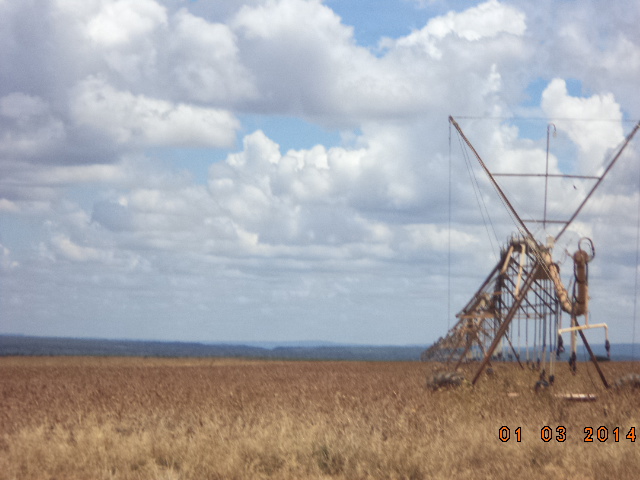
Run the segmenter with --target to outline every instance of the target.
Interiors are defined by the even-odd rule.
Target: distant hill
[[[428,346],[413,345],[403,346],[375,346],[342,344],[327,342],[273,342],[238,344],[221,343],[213,344],[190,342],[169,342],[122,340],[84,339],[7,335],[0,335],[0,356],[123,356],[156,357],[225,357],[267,359],[308,360],[383,361],[419,361],[421,352]],[[610,347],[612,361],[640,360],[640,345],[636,345],[635,351],[632,344],[615,344]],[[603,345],[592,345],[595,354],[604,357],[606,353]],[[579,346],[578,361],[589,361],[583,346]],[[559,361],[565,361],[568,357],[566,352]]]
[[[396,361],[418,361],[424,346],[377,346],[343,345],[326,342],[288,342],[281,344],[266,342],[262,344],[207,344],[203,343],[86,339],[0,335],[0,356],[127,356],[170,357],[232,357],[274,359],[329,360]]]

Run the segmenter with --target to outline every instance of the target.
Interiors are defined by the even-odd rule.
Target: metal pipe
[[[554,131],[554,137],[556,134],[556,128],[554,124],[550,123],[547,127],[547,133],[546,156],[545,184],[544,208],[543,221],[543,228],[546,229],[547,205],[548,179],[549,175],[549,157],[550,135],[550,127],[553,127]]]
[[[558,330],[558,333],[561,334],[569,332],[576,332],[582,330],[586,330],[594,328],[604,328],[606,332],[606,336],[608,339],[608,325],[605,323],[601,323],[599,324],[595,324],[579,326],[563,328]]]
[[[531,173],[493,173],[494,177],[500,176],[505,177],[538,177],[561,178],[585,179],[592,180],[597,180],[601,177],[597,176],[576,175],[566,174],[553,174]]]
[[[560,232],[556,235],[555,239],[556,243],[569,226],[575,219],[594,192],[619,158],[637,131],[640,127],[640,122],[638,122],[626,138],[623,144],[606,168],[604,172],[592,188],[578,208],[567,222]]]
[[[495,335],[493,340],[487,352],[472,381],[472,384],[475,385],[483,370],[490,361],[492,355],[502,338],[519,308],[523,300],[533,283],[540,268],[540,264],[536,263],[531,273],[528,277],[519,295],[514,298],[514,302]]]

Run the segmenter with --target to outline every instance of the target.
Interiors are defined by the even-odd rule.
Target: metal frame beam
[[[535,275],[540,267],[540,265],[536,264],[531,275],[528,276],[521,290],[517,296],[508,313],[495,336],[492,343],[487,352],[472,381],[474,386],[479,377],[486,366],[489,362],[493,353],[497,347],[500,341],[506,332],[512,320],[534,281]]]
[[[598,187],[619,158],[640,127],[640,122],[638,122],[633,129],[627,136],[621,147],[608,165],[603,173],[597,181],[574,213],[563,228],[555,237],[555,241],[556,243],[569,226],[579,214],[584,206]]]

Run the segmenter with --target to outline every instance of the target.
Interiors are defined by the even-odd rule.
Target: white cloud
[[[450,12],[444,16],[435,18],[429,21],[422,31],[426,35],[441,39],[448,35],[453,34],[470,41],[476,41],[481,39],[494,37],[502,33],[507,33],[515,35],[520,35],[524,34],[526,27],[524,14],[515,8],[502,4],[496,0],[491,0],[459,13]]]
[[[21,265],[17,261],[13,260],[11,252],[8,248],[1,244],[0,245],[0,270],[6,271],[15,269]],[[0,205],[0,210],[2,208]]]
[[[168,17],[166,8],[153,0],[125,0],[109,1],[99,0],[80,5],[75,2],[61,2],[57,5],[59,17],[64,18],[67,27],[73,27],[66,35],[74,36],[80,44],[75,51],[76,55],[74,69],[78,71],[83,68],[102,69],[106,64],[109,73],[128,82],[142,82],[160,74],[158,63],[163,54],[162,38],[168,35]],[[85,75],[96,72],[87,71]]]
[[[57,253],[69,260],[82,262],[87,261],[92,261],[101,260],[104,256],[96,249],[79,245],[73,242],[67,237],[63,235],[56,235],[51,239],[51,243]]]
[[[446,253],[450,247],[457,255],[467,251],[479,243],[479,239],[474,235],[464,231],[456,230],[449,232],[448,228],[442,226],[430,224],[409,224],[403,227],[404,238],[400,246],[400,250],[409,250],[414,255],[422,256],[427,252],[433,252]]]
[[[425,49],[432,57],[440,59],[444,53],[438,46],[446,36],[453,35],[471,42],[475,42],[485,39],[490,39],[502,34],[508,34],[522,37],[526,30],[525,15],[516,8],[502,4],[495,0],[488,1],[459,13],[451,11],[445,15],[431,19],[424,28],[394,42],[398,47],[408,47],[419,46]],[[386,45],[390,45],[391,41],[386,41]]]
[[[152,0],[120,0],[113,2],[102,2],[102,7],[97,15],[89,21],[86,27],[89,38],[98,43],[110,47],[117,47],[129,43],[135,38],[147,35],[159,26],[167,24],[167,18],[166,9]]]
[[[24,94],[20,92],[15,92],[0,98],[0,115],[20,121],[25,121],[34,116],[40,116],[48,113],[49,109],[47,103],[41,98]]]
[[[554,122],[557,128],[566,132],[574,143],[579,147],[581,155],[581,161],[578,167],[578,171],[593,175],[603,173],[595,170],[599,167],[603,167],[606,157],[606,153],[619,144],[624,138],[622,126],[622,113],[619,105],[611,93],[594,95],[590,97],[573,97],[568,94],[566,83],[563,79],[553,79],[542,94],[542,109]]]
[[[19,207],[16,203],[5,198],[1,198],[3,199],[0,199],[0,212],[10,212],[15,213],[19,212],[20,208]]]
[[[282,0],[265,2],[257,6],[245,6],[239,11],[231,23],[232,28],[238,37],[242,61],[252,72],[259,95],[250,105],[257,110],[318,116],[326,112],[332,113],[337,106],[335,80],[342,77],[355,67],[368,69],[369,65],[359,63],[373,57],[366,50],[356,46],[353,41],[353,29],[340,23],[340,18],[329,8],[318,1]]]
[[[462,39],[436,39],[441,54],[434,58],[425,55],[423,49],[410,47],[415,43],[413,35],[384,42],[382,50],[375,53],[356,44],[352,28],[344,25],[333,11],[318,1],[285,0],[264,2],[261,6],[247,6],[240,10],[232,22],[242,62],[252,73],[259,96],[248,103],[255,110],[304,116],[332,126],[349,127],[368,121],[395,118],[415,118],[427,109],[442,108],[446,98],[448,108],[471,103],[474,108],[478,97],[475,93],[483,90],[488,77],[499,74],[502,63],[522,55],[520,30],[523,19],[514,9],[490,2],[488,14],[481,11],[480,17],[517,16],[518,22],[489,34],[491,21],[486,20],[483,36],[472,42]],[[451,84],[457,85],[458,96],[452,100],[446,96]],[[455,71],[458,63],[465,65],[465,73]],[[504,31],[519,33],[511,35]]]
[[[235,27],[241,29],[247,38],[259,38],[263,40],[285,36],[304,38],[311,38],[318,37],[329,44],[340,43],[351,40],[353,33],[353,29],[342,24],[339,17],[319,0],[302,1],[298,0],[268,0],[255,7],[245,6],[239,11],[233,22]]]
[[[21,92],[13,92],[0,98],[0,152],[15,158],[30,157],[43,154],[48,150],[56,147],[66,138],[66,130],[62,121],[52,116],[47,102],[40,97],[28,95]]]
[[[258,94],[247,69],[241,64],[235,35],[228,25],[217,23],[210,23],[202,18],[194,16],[185,10],[181,10],[174,16],[175,27],[170,39],[170,50],[175,63],[172,69],[173,77],[189,98],[200,101],[222,103],[229,103],[253,98]]]
[[[34,173],[31,177],[33,181],[42,184],[55,185],[78,184],[89,183],[93,182],[108,183],[125,180],[126,174],[120,165],[110,165],[99,164],[95,165],[63,166],[41,169]]]
[[[167,145],[211,147],[228,147],[235,142],[235,130],[240,126],[235,117],[228,111],[198,107],[182,103],[176,104],[161,100],[117,90],[99,78],[92,77],[81,82],[77,87],[72,106],[74,118],[79,124],[89,126],[108,135],[116,142],[149,145]]]
[[[526,12],[532,32],[538,43],[535,52],[535,60],[528,65],[533,75],[550,80],[555,77],[580,80],[585,89],[596,92],[612,92],[627,113],[636,118],[640,115],[640,100],[636,92],[636,80],[640,72],[640,42],[637,32],[637,20],[640,14],[640,5],[636,2],[620,2],[605,5],[601,0],[591,0],[579,3],[569,2],[548,2],[544,5],[518,0],[517,5]]]
[[[373,260],[398,256],[396,236],[402,234],[402,225],[390,226],[378,218],[378,212],[394,210],[395,206],[407,201],[407,189],[400,180],[390,177],[401,174],[400,168],[378,173],[374,148],[347,149],[338,147],[327,149],[319,145],[307,150],[292,150],[282,155],[277,144],[259,131],[245,137],[243,150],[228,156],[225,162],[213,164],[210,170],[208,188],[178,181],[161,185],[144,187],[146,180],[139,171],[142,185],[132,186],[127,192],[115,191],[107,200],[95,203],[91,217],[93,222],[111,232],[119,239],[140,249],[161,249],[178,253],[183,251],[234,258],[246,254],[264,258],[298,258],[305,262],[315,257],[347,259],[369,254]],[[385,188],[385,177],[390,186]],[[362,211],[363,206],[370,212]]]

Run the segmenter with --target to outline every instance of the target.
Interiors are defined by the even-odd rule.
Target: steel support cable
[[[472,185],[474,188],[474,192],[485,226],[494,256],[496,255],[497,248],[494,244],[489,229],[489,224],[491,227],[491,231],[493,231],[493,236],[498,244],[499,241],[490,215],[482,194],[480,186],[468,156],[461,139],[459,138],[460,145],[463,152],[463,156],[465,160]]]
[[[541,298],[537,301],[539,301],[540,314],[542,318],[542,349],[543,365],[546,365],[546,359],[547,337],[547,324],[548,318],[547,311]]]
[[[513,215],[518,219],[520,226],[518,229],[522,236],[527,238],[533,236],[525,224],[520,218],[511,204],[482,159],[476,150],[464,134],[458,124],[453,117],[449,116],[449,120],[455,127],[459,135],[464,141],[472,152],[487,175],[496,190]]]
[[[529,319],[528,315],[525,315],[525,340],[526,360],[526,361],[528,365],[530,359],[529,350]]]
[[[551,383],[553,382],[555,375],[555,356],[557,349],[557,341],[556,334],[557,336],[558,325],[557,312],[551,310],[549,320],[550,327],[548,333],[549,331],[549,364],[550,374],[549,378]],[[545,289],[548,295],[549,288],[553,288],[549,285],[549,281],[545,281],[546,284]]]
[[[519,231],[520,230],[518,221],[510,211],[505,201],[501,197],[501,202],[502,202],[513,223]],[[511,202],[517,206],[521,210],[519,211],[524,211],[520,203],[517,201],[515,196],[510,194],[512,193],[503,185],[502,188],[505,193],[509,193],[509,197]],[[530,217],[525,221],[535,224],[536,227],[540,227],[542,222],[534,219]],[[494,190],[498,191],[494,185]],[[541,229],[544,230],[544,228]]]
[[[521,356],[521,317],[519,314],[518,319],[518,323],[517,327],[518,331],[518,355]]]
[[[523,230],[519,222],[514,215],[509,207],[506,200],[502,196],[506,193],[500,191],[496,185],[492,183],[492,187],[497,194],[498,198],[502,204],[506,211],[510,219],[516,228],[520,233],[521,236],[526,237],[527,235]],[[498,242],[497,236],[494,228],[494,233]],[[504,190],[504,186],[500,187]]]
[[[517,206],[520,211],[524,211],[524,209],[518,201],[516,196],[511,194],[511,191],[502,184],[499,188],[496,183],[492,185],[499,198],[517,230],[518,230],[524,238],[527,235],[521,230],[523,230],[519,221],[512,212],[513,205],[509,205],[502,195],[510,200],[508,201]],[[546,231],[545,227],[540,227],[543,223],[529,216],[526,221],[535,224],[540,230]]]
[[[452,139],[451,130],[452,126],[449,121],[448,143],[449,149],[449,161],[448,184],[448,294],[447,317],[447,329],[450,330],[451,314],[451,240],[452,218]]]
[[[533,361],[535,365],[538,359],[539,361],[538,350],[538,323],[534,316],[533,321],[533,348],[532,363]]]
[[[635,353],[636,334],[637,314],[637,303],[638,295],[639,275],[638,270],[640,259],[640,169],[639,167],[638,190],[638,203],[637,214],[636,237],[636,252],[635,275],[634,295],[633,312],[632,339],[632,360],[636,360]]]
[[[485,211],[497,242],[497,235],[494,227],[483,199],[477,179],[473,170],[465,148],[462,142],[462,138],[458,136],[462,153],[468,172],[474,193],[483,221],[491,246],[494,256],[496,256],[496,248],[493,242],[487,221],[485,218]],[[482,209],[484,204],[484,210]]]

